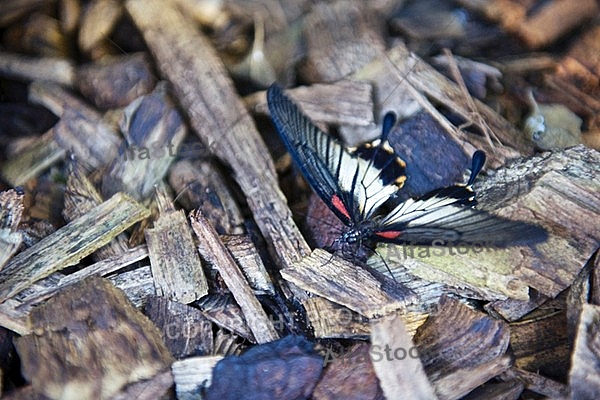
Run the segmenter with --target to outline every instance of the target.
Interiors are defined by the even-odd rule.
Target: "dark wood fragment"
[[[511,345],[515,358],[515,367],[521,369],[538,373],[555,380],[560,381],[566,380],[569,366],[572,343],[568,339],[566,310],[546,310],[538,309],[529,316],[510,324]]]
[[[474,310],[456,300],[443,296],[440,302],[439,310],[428,319],[418,330],[414,338],[414,342],[418,348],[426,373],[436,386],[436,392],[443,398],[451,397],[455,398],[464,395],[505,370],[510,366],[510,360],[502,358],[508,347],[510,338],[507,324],[491,318],[485,314]]]
[[[206,318],[217,325],[230,331],[252,342],[256,341],[244,318],[242,311],[231,296],[215,294],[211,294],[206,296],[196,303]]]
[[[360,343],[348,349],[343,354],[335,355],[329,348],[326,352],[324,361],[325,367],[323,374],[312,394],[312,399],[317,400],[349,399],[358,400],[384,400],[385,398],[381,389],[370,358],[369,352],[370,346],[366,343]]]
[[[16,341],[16,347],[21,359],[23,373],[36,392],[44,394],[52,398],[104,398],[119,391],[126,384],[149,378],[169,366],[173,359],[162,342],[159,330],[129,302],[122,292],[102,278],[92,277],[58,294],[42,306],[32,311],[30,321],[35,334],[24,336]]]
[[[210,161],[202,160],[193,161],[185,159],[173,164],[169,171],[169,183],[175,192],[176,201],[188,210],[199,209],[213,225],[219,234],[243,234],[243,218],[242,213],[225,178],[215,167],[215,163]],[[203,144],[197,142],[189,147],[198,147],[207,152]]]
[[[211,322],[203,316],[202,312],[194,308],[174,301],[170,301],[160,296],[150,296],[145,306],[145,313],[150,319],[162,332],[162,336],[166,346],[171,354],[177,359],[181,359],[191,356],[195,356],[210,355],[214,354],[214,342]]]
[[[99,109],[104,110],[112,108],[125,107],[136,98],[150,93],[156,83],[148,57],[143,52],[102,60],[95,63],[85,64],[77,69],[75,78],[77,87],[81,93]]]
[[[303,31],[306,43],[306,59],[302,66],[302,77],[309,82],[332,82],[348,76],[380,54],[384,51],[385,45],[380,26],[374,17],[372,10],[360,1],[342,0],[331,3],[317,3],[305,19]]]
[[[186,129],[182,117],[169,97],[166,87],[162,83],[150,94],[139,98],[128,106],[124,111],[124,116],[119,126],[125,137],[125,143],[118,156],[114,158],[103,177],[102,186],[102,192],[106,197],[122,190],[138,199],[144,200],[153,194],[154,186],[162,180],[174,159],[176,152],[186,133]]]
[[[256,399],[305,399],[310,396],[321,374],[323,363],[322,357],[314,353],[312,344],[302,337],[294,336],[289,336],[274,342],[255,346],[247,351],[239,357],[228,357],[220,361],[213,370],[211,386],[207,389],[205,397],[208,400],[236,400],[244,397],[251,392]]]
[[[598,341],[600,340],[600,306],[589,304],[584,304],[582,308],[580,322],[578,327],[572,359],[571,369],[569,375],[570,391],[573,399],[592,399],[600,397],[600,378],[599,365],[600,349]]]
[[[496,383],[487,383],[477,388],[467,395],[462,398],[464,400],[518,400],[520,397],[524,389],[524,385],[521,381],[514,379],[509,381]]]

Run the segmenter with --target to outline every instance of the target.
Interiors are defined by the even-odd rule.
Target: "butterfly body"
[[[485,161],[485,155],[480,150],[474,153],[471,171],[471,176],[466,184],[437,189],[415,199],[400,201],[397,195],[404,182],[404,162],[397,157],[387,143],[387,138],[395,122],[394,114],[389,114],[384,118],[382,137],[377,141],[355,149],[347,149],[340,142],[318,129],[283,92],[279,86],[273,84],[266,93],[272,120],[289,152],[315,192],[348,229],[337,240],[338,244],[354,246],[374,242],[403,243],[426,245],[434,243],[479,243],[484,240],[493,242],[498,247],[539,242],[546,239],[546,232],[536,225],[500,218],[475,208],[476,201],[472,186]]]

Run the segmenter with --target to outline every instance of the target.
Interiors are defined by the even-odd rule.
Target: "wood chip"
[[[373,274],[362,268],[317,248],[310,256],[303,259],[292,268],[281,270],[281,275],[287,280],[306,290],[339,304],[370,318],[377,317],[402,308],[414,300],[414,293],[382,275]]]
[[[87,214],[71,222],[26,250],[16,255],[0,272],[0,299],[3,301],[24,289],[32,283],[54,272],[75,264],[82,259],[107,243],[120,233],[137,222],[149,216],[149,211],[126,195],[119,193],[93,209]]]
[[[581,312],[581,316],[576,339],[569,379],[572,399],[592,399],[600,397],[600,377],[598,344],[600,327],[599,323],[600,319],[600,305],[584,304]]]
[[[420,360],[410,356],[410,350],[416,350],[400,318],[390,314],[380,319],[371,321],[371,349],[378,350],[377,359],[372,359],[374,368],[386,398],[391,399],[399,399],[404,398],[429,400],[437,398],[433,388],[426,375]],[[383,357],[384,351],[387,356]]]
[[[212,371],[218,362],[222,360],[224,356],[216,355],[217,356],[195,357],[190,357],[183,360],[177,361],[172,364],[172,372],[175,383],[176,391],[178,400],[194,400],[198,399],[198,393],[206,387],[210,386],[212,379]]]
[[[191,229],[183,211],[177,211],[166,194],[161,190],[157,190],[156,196],[159,209],[159,217],[154,223],[154,228],[144,230],[157,293],[167,299],[185,304],[195,301],[208,294],[208,284],[206,280],[198,252],[194,243]]]
[[[11,189],[0,193],[0,271],[5,264],[19,248],[23,239],[23,235],[17,231],[24,209],[23,203],[24,193],[20,190]]]
[[[31,313],[30,320],[35,334],[21,337],[15,344],[21,360],[23,373],[36,392],[54,399],[97,398],[107,399],[128,383],[150,378],[170,365],[172,357],[162,342],[159,330],[129,302],[123,293],[103,278],[92,277],[62,292]]]
[[[162,332],[165,344],[172,355],[177,359],[193,356],[197,356],[210,355],[214,354],[213,324],[207,319],[203,315],[198,309],[157,296],[150,296],[145,306],[145,313],[150,319]]]
[[[252,291],[243,275],[230,254],[225,247],[212,227],[208,223],[206,219],[198,212],[194,212],[191,216],[192,227],[198,238],[200,243],[199,247],[202,257],[216,268],[232,293],[236,301],[241,308],[245,319],[255,338],[258,343],[264,343],[273,341],[277,339],[278,335],[271,322]]]

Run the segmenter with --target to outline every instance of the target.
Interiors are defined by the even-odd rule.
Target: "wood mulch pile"
[[[5,399],[537,399],[600,399],[600,153],[600,4],[595,0],[381,1],[105,0],[3,0],[0,7],[0,392]],[[392,110],[400,119],[388,141],[406,162],[408,178],[401,194],[407,198],[463,181],[474,150],[486,151],[487,166],[474,185],[480,208],[503,217],[538,224],[548,231],[549,239],[535,246],[469,247],[380,246],[366,261],[325,251],[343,228],[294,168],[268,118],[265,89],[276,80],[311,119],[352,146],[377,138],[384,113]]]

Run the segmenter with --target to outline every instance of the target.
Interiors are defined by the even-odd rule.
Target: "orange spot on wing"
[[[341,199],[336,195],[334,195],[331,200],[334,207],[346,217],[347,217],[349,221],[351,218],[348,212]]]
[[[382,237],[386,239],[395,239],[401,235],[401,232],[399,231],[387,231],[385,232],[377,232],[376,235]]]

